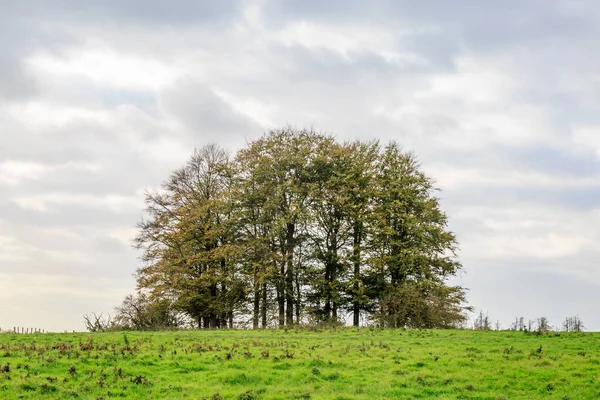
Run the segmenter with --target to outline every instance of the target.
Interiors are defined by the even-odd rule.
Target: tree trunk
[[[325,289],[325,321],[335,321],[337,318],[337,303],[335,299],[337,295],[334,288],[337,277],[337,270],[339,266],[337,254],[337,230],[335,229],[327,238],[327,252],[325,258],[325,280],[326,284]]]
[[[295,310],[296,316],[296,324],[300,324],[300,316],[301,308],[300,304],[301,300],[301,290],[299,278],[299,271],[296,270],[295,276],[296,296]]]
[[[285,322],[285,305],[284,288],[284,284],[283,280],[285,275],[285,262],[282,262],[280,274],[277,278],[276,288],[276,292],[278,305],[278,324],[280,328],[284,326]]]
[[[261,291],[262,297],[261,311],[262,317],[262,328],[265,329],[267,328],[267,284],[263,282],[262,287],[262,293]]]
[[[212,311],[209,315],[209,328],[214,330],[217,326],[217,315],[213,312]],[[214,302],[217,296],[217,290],[218,290],[216,285],[211,285],[210,288],[211,301]]]
[[[362,223],[356,222],[353,228],[353,261],[354,267],[353,276],[354,280],[353,287],[354,294],[353,305],[353,326],[358,327],[360,323],[360,303],[359,299],[360,283],[360,270],[361,252],[362,230]]]
[[[325,267],[325,281],[324,294],[325,298],[324,313],[324,320],[329,321],[331,317],[331,298],[330,277],[331,273],[330,269],[332,264],[327,259]]]
[[[293,286],[294,270],[293,264],[294,246],[295,223],[287,223],[286,240],[286,258],[287,264],[285,280],[286,316],[286,325],[291,327],[294,323],[294,290]]]
[[[252,323],[253,329],[258,329],[259,325],[259,321],[260,301],[260,287],[258,282],[256,282],[256,277],[255,275],[254,292],[254,301],[253,316]]]

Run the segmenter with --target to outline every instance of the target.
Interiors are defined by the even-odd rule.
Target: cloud
[[[218,23],[232,15],[237,9],[238,1],[224,2],[216,0],[209,0],[201,2],[190,0],[179,0],[174,3],[168,4],[160,2],[149,2],[141,0],[135,0],[125,3],[115,0],[110,0],[100,3],[88,3],[82,4],[74,0],[58,0],[50,2],[35,0],[26,0],[7,5],[6,15],[19,17],[25,19],[31,18],[46,21],[53,21],[60,20],[72,23],[78,20],[91,21],[104,25],[116,21],[125,21],[142,24],[149,26],[192,24],[201,23],[205,24]]]
[[[8,160],[0,163],[0,183],[6,183],[10,185],[15,185],[20,183],[25,180],[38,180],[48,174],[62,170],[71,169],[98,172],[99,168],[98,165],[81,163],[69,162],[57,165],[49,165],[36,162],[16,161]]]
[[[111,86],[118,89],[156,90],[169,84],[172,78],[168,66],[151,59],[146,59],[139,57],[128,57],[122,54],[116,54],[109,50],[99,50],[95,49],[86,51],[79,50],[73,54],[62,54],[60,58],[55,55],[42,53],[31,56],[27,61],[29,66],[47,79],[71,79],[80,77]]]
[[[72,193],[68,194],[60,193],[52,193],[47,195],[39,196],[19,197],[12,199],[16,204],[25,209],[42,212],[46,212],[51,211],[53,205],[64,206],[70,206],[77,205],[86,206],[94,208],[107,209],[113,211],[118,211],[129,205],[135,206],[139,205],[137,201],[123,196],[113,195],[109,194],[101,197],[85,194],[78,194]]]
[[[26,326],[31,318],[57,330],[82,328],[82,313],[110,311],[134,285],[132,274],[140,264],[129,245],[143,211],[143,191],[156,187],[187,160],[194,148],[214,141],[233,151],[268,129],[289,124],[333,133],[340,139],[397,140],[420,158],[424,170],[438,181],[442,204],[460,241],[465,275],[457,280],[471,288],[470,301],[507,325],[517,312],[532,318],[545,314],[553,320],[578,312],[590,329],[599,329],[600,323],[591,306],[595,298],[596,225],[600,222],[600,154],[598,105],[600,57],[596,55],[600,8],[595,1],[549,2],[538,0],[485,3],[474,1],[338,1],[180,1],[175,4],[154,1],[78,3],[68,0],[44,1],[29,0],[8,3],[0,16],[0,213],[0,292],[10,320]],[[553,293],[568,293],[568,304],[554,299]]]
[[[187,132],[191,137],[196,137],[205,143],[218,141],[225,138],[232,139],[241,139],[247,135],[255,135],[261,132],[261,128],[257,121],[253,120],[251,114],[245,112],[243,107],[236,108],[235,101],[233,97],[226,94],[219,95],[217,90],[211,89],[208,85],[189,80],[182,80],[176,85],[160,93],[159,98],[159,107],[164,114],[168,115],[179,131]],[[227,100],[234,102],[230,104]]]

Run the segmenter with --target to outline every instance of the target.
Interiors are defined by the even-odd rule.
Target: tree
[[[446,280],[461,268],[456,256],[457,240],[447,228],[447,216],[441,211],[432,179],[422,172],[415,156],[404,152],[396,142],[383,147],[377,141],[337,143],[333,137],[312,131],[288,127],[271,131],[250,143],[231,159],[217,146],[209,145],[195,152],[186,165],[172,174],[160,190],[146,195],[148,219],[141,221],[135,244],[142,252],[143,265],[137,272],[138,289],[147,294],[149,304],[164,304],[194,320],[199,328],[233,327],[234,317],[256,329],[275,320],[280,327],[296,325],[308,317],[317,322],[338,323],[348,311],[355,326],[359,326],[362,317],[373,318],[384,327],[442,327],[455,326],[465,321],[465,289],[446,285]]]
[[[295,256],[304,243],[306,236],[305,228],[308,223],[307,203],[311,184],[315,181],[314,157],[324,142],[328,142],[333,139],[309,130],[298,130],[289,127],[271,131],[266,135],[250,143],[248,147],[240,151],[237,157],[238,167],[242,171],[241,182],[249,196],[263,208],[261,215],[267,219],[262,221],[267,225],[268,240],[273,258],[265,262],[272,267],[278,265],[277,271],[273,271],[272,280],[275,286],[278,309],[278,318],[279,326],[294,326],[294,309],[297,322],[301,309],[301,303],[298,294],[301,290],[299,275],[300,271],[296,270]]]
[[[95,312],[91,314],[83,314],[84,321],[86,328],[89,332],[102,332],[109,331],[117,329],[121,329],[115,322],[114,318],[109,315],[108,314],[105,318],[101,312],[98,316]]]
[[[314,168],[314,182],[311,188],[308,203],[308,210],[312,217],[312,223],[308,232],[314,262],[309,277],[309,283],[312,288],[309,299],[312,304],[311,311],[318,321],[337,322],[338,316],[343,300],[345,276],[347,272],[347,266],[342,253],[347,246],[350,236],[350,227],[348,220],[346,204],[348,200],[347,186],[347,176],[350,165],[347,149],[329,141],[321,143],[319,153],[313,158]]]
[[[377,272],[378,297],[382,310],[397,312],[395,308],[384,307],[385,305],[395,301],[395,297],[405,293],[415,294],[421,292],[425,296],[436,291],[426,291],[435,288],[443,288],[448,299],[455,299],[451,302],[464,300],[464,291],[461,287],[449,288],[444,284],[445,279],[455,274],[461,267],[456,256],[457,243],[455,235],[447,230],[447,216],[441,211],[438,200],[434,195],[435,190],[432,179],[420,171],[418,162],[413,154],[403,152],[397,143],[391,142],[383,151],[377,163],[376,190],[372,215],[373,223],[373,232],[370,246],[372,253],[371,261]],[[407,320],[401,316],[389,315],[390,327],[401,327],[400,323]],[[426,288],[425,292],[416,288]]]
[[[352,275],[348,289],[351,301],[351,309],[353,316],[353,326],[359,326],[361,311],[372,311],[374,303],[370,300],[375,296],[369,296],[365,271],[360,269],[364,266],[364,247],[369,235],[369,213],[374,197],[373,189],[375,185],[376,171],[375,167],[380,149],[379,142],[375,141],[367,143],[356,141],[346,146],[348,150],[349,166],[344,177],[346,197],[344,204],[346,218],[351,230],[351,253],[349,257],[352,264]]]
[[[236,273],[238,250],[235,239],[235,226],[231,219],[232,205],[229,200],[231,181],[229,159],[224,151],[213,145],[209,145],[195,152],[186,166],[174,172],[163,186],[163,192],[148,193],[146,197],[147,211],[151,218],[138,224],[140,232],[135,241],[136,246],[144,251],[142,258],[147,264],[137,272],[138,287],[149,290],[153,299],[170,299],[176,307],[197,321],[198,327],[213,328],[233,325],[233,312],[245,298],[245,284]]]
[[[566,317],[565,321],[563,323],[563,330],[566,332],[580,332],[584,330],[585,328],[581,320],[578,316],[574,316],[572,317]]]
[[[484,315],[483,310],[481,310],[479,314],[476,319],[475,319],[473,328],[476,330],[491,330],[491,323],[489,318],[487,314]]]
[[[179,313],[168,300],[164,299],[153,301],[144,292],[137,292],[139,293],[127,295],[120,306],[115,307],[116,315],[113,322],[122,329],[141,330],[154,330],[176,328],[183,326],[185,322],[184,316]]]
[[[552,329],[547,318],[545,317],[539,317],[537,320],[537,332],[539,333],[543,333],[551,331]]]
[[[458,328],[466,319],[464,303],[465,299],[464,292],[461,288],[451,287],[435,282],[419,281],[408,281],[401,285],[389,286],[382,297],[379,310],[374,315],[380,327],[390,327],[394,328],[407,327],[427,329],[436,328]],[[489,320],[487,322],[489,329]]]

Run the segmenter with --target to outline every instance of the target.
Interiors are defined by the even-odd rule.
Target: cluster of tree
[[[526,321],[523,317],[517,317],[513,323],[510,326],[509,330],[518,331],[543,333],[552,331],[554,329],[550,324],[548,318],[544,317],[540,317],[536,319],[530,319]],[[582,332],[585,328],[579,316],[573,316],[571,317],[566,317],[564,322],[559,326],[555,327],[557,331],[574,332]],[[473,321],[473,330],[492,330],[492,324],[489,316],[482,311],[480,311]],[[495,330],[500,330],[500,324],[497,320],[494,326],[495,326]]]
[[[578,316],[575,316],[571,317],[567,317],[563,323],[562,325],[562,329],[567,332],[580,332],[584,330],[585,328],[582,321],[581,320]]]
[[[551,331],[553,329],[549,322],[548,317],[540,317],[534,320],[529,319],[526,324],[523,317],[515,318],[515,321],[511,325],[510,330],[518,331],[535,332],[542,333]]]
[[[487,313],[485,315],[482,309],[479,314],[476,317],[473,323],[473,329],[476,330],[492,330],[492,324],[490,319]],[[499,323],[497,320],[496,325],[496,330],[499,330]]]
[[[213,144],[196,151],[184,167],[174,172],[159,191],[146,193],[147,219],[140,222],[135,245],[142,250],[143,265],[137,272],[138,289],[149,296],[143,300],[164,313],[149,313],[167,318],[161,324],[176,323],[180,313],[194,321],[198,328],[232,327],[237,320],[255,327],[292,326],[305,322],[338,323],[350,314],[355,327],[367,319],[383,327],[454,327],[466,321],[465,289],[445,283],[462,268],[455,254],[457,246],[456,236],[447,229],[447,216],[441,211],[433,181],[422,172],[414,155],[403,151],[397,143],[361,142],[338,143],[333,137],[312,131],[286,128],[272,131],[249,143],[232,157]],[[141,326],[156,324],[150,316]]]

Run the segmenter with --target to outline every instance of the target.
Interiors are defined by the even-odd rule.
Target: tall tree
[[[438,198],[434,196],[436,189],[432,180],[420,170],[420,165],[413,154],[403,152],[397,143],[393,142],[385,147],[377,163],[376,192],[373,213],[375,223],[371,246],[373,253],[372,261],[378,270],[380,280],[379,299],[383,304],[402,293],[401,289],[406,285],[414,295],[415,288],[428,289],[444,287],[444,280],[458,271],[461,267],[456,256],[457,243],[455,235],[447,229],[447,215],[441,211]],[[391,318],[393,328],[398,326],[399,318]],[[462,296],[461,287],[452,292]],[[421,290],[421,296],[427,297],[429,292]],[[411,321],[405,321],[405,325],[411,325]]]
[[[360,312],[372,309],[373,304],[370,300],[369,290],[366,285],[364,273],[361,269],[364,265],[364,247],[369,235],[369,212],[371,211],[374,199],[376,168],[375,168],[380,148],[379,142],[375,141],[367,143],[357,141],[348,145],[350,162],[350,166],[345,177],[347,196],[345,203],[346,217],[351,228],[352,248],[350,258],[352,265],[352,276],[348,292],[351,296],[353,320],[353,326],[360,326]]]
[[[309,130],[298,130],[288,127],[283,129],[275,130],[252,142],[249,146],[238,153],[237,161],[245,173],[244,180],[252,182],[254,193],[263,205],[264,214],[268,216],[273,247],[279,256],[271,262],[279,264],[278,272],[274,274],[274,280],[279,313],[279,326],[294,324],[294,306],[298,312],[299,302],[296,293],[299,293],[297,274],[294,257],[297,250],[303,243],[305,236],[301,229],[305,226],[308,216],[306,208],[310,184],[314,181],[312,161],[321,142],[331,140],[325,136]]]
[[[342,255],[343,249],[347,245],[349,229],[345,216],[344,204],[346,200],[346,185],[344,181],[348,167],[349,158],[345,148],[332,142],[323,142],[313,158],[313,180],[311,187],[308,204],[308,210],[312,217],[308,232],[314,258],[309,285],[313,289],[310,298],[313,304],[312,311],[318,321],[336,321],[341,303],[343,290],[342,285],[346,268]]]
[[[140,232],[135,242],[138,247],[144,250],[143,257],[146,265],[138,270],[138,286],[143,289],[149,289],[155,297],[172,297],[177,306],[197,321],[199,327],[214,328],[232,324],[234,310],[244,298],[244,282],[239,279],[235,271],[238,255],[238,248],[235,237],[235,225],[231,221],[232,205],[229,200],[231,174],[228,158],[224,151],[211,144],[195,152],[185,167],[174,172],[163,186],[163,192],[148,193],[146,197],[147,209],[150,219],[139,224]]]
[[[242,160],[239,156],[236,165],[236,184],[234,185],[233,196],[236,209],[236,221],[238,225],[240,243],[244,249],[245,256],[241,261],[241,271],[252,290],[252,325],[254,329],[259,328],[259,321],[263,328],[267,328],[268,320],[267,312],[269,308],[270,290],[272,283],[276,281],[277,268],[280,258],[276,248],[273,225],[276,217],[272,210],[264,206],[269,194],[252,173],[248,173],[253,169],[247,169],[246,162],[251,162],[249,158]]]

